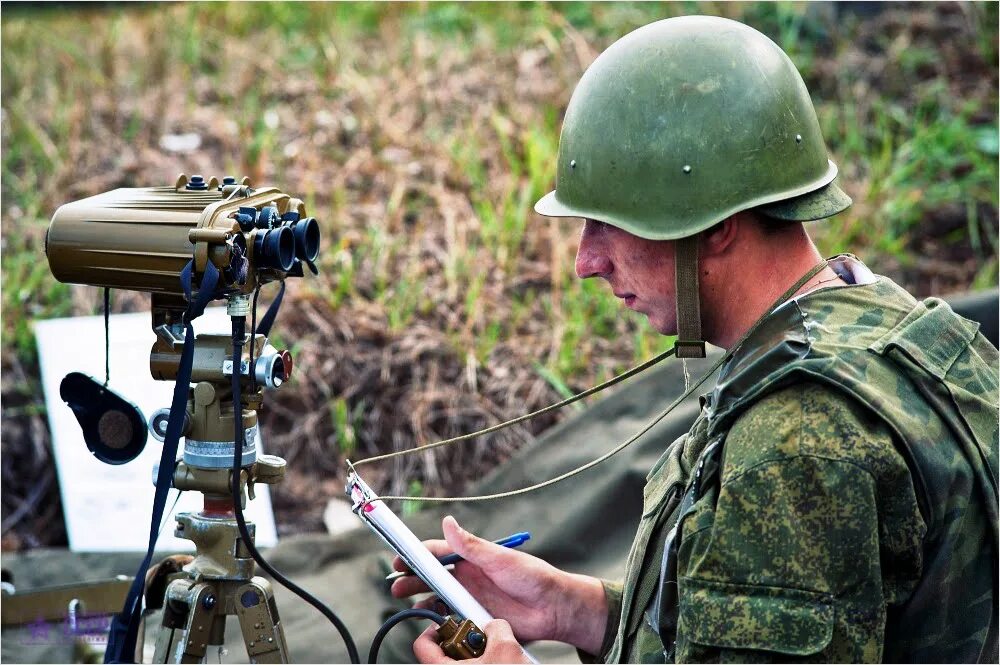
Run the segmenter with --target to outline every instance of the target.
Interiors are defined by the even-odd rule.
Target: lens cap
[[[73,411],[81,426],[88,449],[100,460],[108,464],[117,465],[129,462],[142,453],[147,437],[147,429],[144,416],[138,407],[124,399],[91,377],[78,372],[67,374],[60,384],[60,395]]]

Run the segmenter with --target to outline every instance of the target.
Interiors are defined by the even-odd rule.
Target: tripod
[[[226,617],[234,615],[238,618],[250,663],[284,663],[289,661],[287,645],[270,581],[254,575],[255,563],[243,544],[228,496],[220,501],[206,494],[204,509],[198,513],[183,513],[178,516],[175,535],[192,540],[196,547],[195,559],[167,587],[164,595],[162,624],[156,640],[153,663],[197,663],[203,660],[209,646],[224,644]],[[253,534],[255,525],[247,523],[248,530]]]
[[[155,641],[154,663],[201,663],[209,647],[224,644],[226,617],[236,615],[251,663],[283,663],[289,660],[287,645],[270,581],[255,575],[255,563],[240,533],[233,506],[232,489],[232,468],[235,449],[233,395],[223,374],[234,370],[232,361],[225,362],[219,375],[193,385],[188,402],[183,460],[174,468],[173,487],[201,492],[205,498],[202,511],[178,514],[175,535],[195,543],[196,557],[165,587],[162,623]],[[276,484],[284,477],[285,459],[256,453],[257,414],[254,408],[242,408],[240,416],[245,434],[240,475],[241,502],[254,498],[254,483]],[[226,336],[199,336],[195,364],[197,370],[199,354],[208,354],[230,341]],[[160,410],[150,419],[150,429],[157,438],[165,433],[168,414]],[[260,391],[248,396],[249,407],[260,405]],[[254,524],[246,522],[248,534],[253,538]],[[154,346],[154,362],[158,359]],[[257,342],[263,345],[262,335]]]

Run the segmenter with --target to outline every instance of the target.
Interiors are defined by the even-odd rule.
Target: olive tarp
[[[604,464],[557,485],[524,495],[485,503],[434,505],[405,520],[420,537],[440,537],[440,518],[453,513],[466,528],[493,540],[521,530],[533,534],[523,549],[569,571],[618,579],[640,515],[644,478],[667,444],[685,432],[699,411],[698,399],[693,396],[634,444]],[[469,490],[470,494],[491,493],[522,487],[550,478],[592,460],[632,435],[684,390],[682,362],[670,358],[568,418],[522,449],[510,460]],[[389,597],[384,580],[390,558],[385,546],[365,528],[334,536],[321,534],[286,538],[264,555],[278,569],[333,608],[350,628],[362,657],[366,658],[371,639],[385,618],[406,605]],[[142,556],[138,553],[76,553],[55,549],[42,549],[19,553],[2,553],[2,567],[11,573],[18,590],[133,574]],[[339,635],[320,613],[278,585],[275,594],[292,662],[347,662],[347,654]],[[60,626],[55,625],[46,633],[34,625],[3,630],[0,657],[5,662],[69,662],[86,653],[60,634]],[[998,296],[996,290],[950,300],[958,312],[983,324],[983,332],[997,345]],[[379,654],[382,662],[412,662],[409,644],[427,622],[412,620],[394,628]],[[528,647],[543,662],[579,662],[573,649],[554,643],[537,643]],[[248,662],[235,618],[227,622],[227,650],[222,662]],[[706,360],[686,360],[691,378],[696,380],[719,356],[714,349]],[[147,646],[153,642],[160,618],[155,613],[147,622]],[[714,384],[710,378],[695,394],[707,391]],[[208,662],[217,662],[214,652],[209,653]]]

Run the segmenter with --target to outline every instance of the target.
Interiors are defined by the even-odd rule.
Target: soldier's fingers
[[[452,550],[445,540],[427,540],[422,542],[435,556],[440,557],[452,553]],[[392,562],[392,568],[397,571],[409,571],[409,567],[404,563],[400,557],[396,556]]]
[[[443,616],[447,616],[451,614],[451,610],[436,596],[432,595],[413,604],[413,608],[428,609],[437,613]]]
[[[432,596],[431,597],[425,598],[418,601],[413,604],[413,608],[422,609],[428,609],[433,611],[437,611],[435,608],[436,601],[436,597]]]
[[[404,598],[412,595],[431,591],[417,576],[407,576],[395,580],[390,588],[391,595],[396,598]]]
[[[506,639],[516,641],[512,628],[507,620],[501,619],[493,619],[483,627],[483,632],[489,637],[496,639]]]
[[[528,663],[532,662],[528,657],[514,635],[512,628],[506,620],[500,619],[493,619],[482,630],[487,636],[487,648],[480,660],[486,662],[513,663]]]
[[[437,626],[432,624],[416,639],[413,645],[413,653],[419,663],[453,663],[455,661],[446,655],[437,642]]]
[[[409,568],[402,560],[399,556],[393,558],[391,565],[392,569],[398,572],[408,572]]]

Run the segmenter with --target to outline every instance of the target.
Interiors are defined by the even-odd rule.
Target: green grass
[[[404,517],[412,516],[421,510],[425,502],[419,500],[415,501],[404,501],[401,510]],[[425,489],[423,484],[418,478],[410,481],[407,487],[406,496],[413,497],[419,497],[424,496]]]
[[[996,171],[996,127],[973,127],[968,120],[973,107],[957,115],[918,113],[913,119],[914,128],[911,136],[900,142],[882,187],[893,195],[883,209],[894,236],[905,234],[918,225],[930,210],[947,203],[956,203],[973,210],[976,203],[995,201],[998,194]],[[969,238],[983,259],[983,241],[975,224],[969,227]],[[995,237],[991,239],[995,253]]]
[[[338,450],[344,458],[349,458],[355,453],[358,439],[358,433],[362,425],[362,418],[366,405],[363,400],[359,401],[352,407],[342,398],[335,398],[329,402],[330,417]]]
[[[4,346],[11,348],[20,359],[33,363],[36,345],[32,326],[35,320],[70,315],[72,308],[69,285],[57,282],[51,275],[46,262],[38,259],[41,249],[37,240],[39,234],[12,234],[4,240],[2,268],[3,272],[3,284],[2,293]],[[22,228],[22,224],[13,222]]]
[[[598,283],[577,281],[573,273],[573,223],[548,224],[533,216],[530,206],[552,186],[562,107],[579,69],[577,45],[598,52],[619,35],[658,18],[695,11],[746,19],[784,46],[814,90],[822,130],[858,205],[815,233],[824,253],[855,250],[876,265],[889,257],[902,266],[914,262],[912,240],[929,217],[946,205],[960,206],[964,221],[940,239],[946,246],[969,245],[978,265],[968,284],[989,285],[996,275],[997,126],[995,93],[957,100],[943,74],[927,78],[942,56],[932,39],[905,48],[883,43],[895,96],[881,96],[877,88],[854,94],[862,73],[847,65],[824,69],[821,61],[848,51],[855,18],[843,21],[837,43],[825,24],[801,3],[567,3],[314,4],[310,3],[192,4],[63,12],[6,11],[3,23],[3,196],[6,209],[18,208],[18,222],[4,218],[3,333],[22,360],[32,359],[31,320],[72,313],[68,288],[49,277],[37,240],[55,206],[71,198],[66,186],[119,166],[120,152],[130,145],[154,145],[163,130],[223,131],[205,123],[210,109],[233,124],[237,149],[210,150],[226,168],[268,180],[302,196],[321,221],[330,243],[320,260],[324,279],[307,286],[335,309],[368,300],[384,308],[391,333],[402,334],[419,319],[443,325],[458,354],[486,363],[499,344],[523,338],[540,316],[551,333],[532,362],[556,390],[585,383],[654,353],[667,343]],[[463,99],[459,112],[439,107],[430,93],[399,100],[430,119],[419,127],[417,162],[444,164],[444,188],[462,195],[472,210],[432,259],[420,240],[442,223],[430,179],[407,183],[387,166],[373,173],[362,168],[360,183],[314,179],[298,183],[308,163],[328,174],[368,147],[375,159],[400,141],[380,114],[402,113],[384,103],[381,82],[390,79],[401,85],[426,70],[441,74],[427,85],[446,86],[473,67],[496,67],[496,86],[517,66],[517,54],[536,48],[566,80],[562,93],[528,108],[506,89],[479,114],[475,99]],[[996,71],[996,5],[972,4],[968,12],[976,28],[970,49]],[[391,193],[383,210],[360,222],[353,210],[367,200],[366,186]],[[525,288],[511,288],[526,270],[526,260],[553,267]],[[333,115],[326,144],[313,146],[318,109]],[[308,83],[303,114],[284,115],[296,94],[282,90]],[[120,100],[112,113],[94,91]],[[622,346],[609,364],[599,362],[607,348]],[[188,115],[180,127],[170,109],[175,105]],[[91,165],[87,174],[75,170],[82,159]]]

